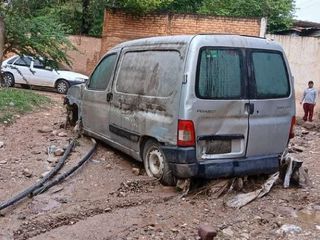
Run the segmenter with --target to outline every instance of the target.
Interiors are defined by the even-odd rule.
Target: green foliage
[[[66,50],[72,48],[72,46],[65,36],[66,28],[65,26],[50,18],[45,16],[30,18],[25,18],[18,15],[10,15],[5,15],[6,36],[5,53],[10,52],[14,52],[18,54],[22,54],[36,56],[42,56],[53,60],[56,62],[63,62],[69,64],[71,64],[66,54]]]
[[[24,90],[8,88],[2,88],[0,91],[0,123],[6,122],[11,123],[13,122],[16,115],[20,115],[33,110],[39,107],[44,106],[50,103],[50,99],[45,96],[37,94],[29,90]]]
[[[32,16],[46,16],[59,22],[67,24],[70,29],[72,34],[87,34],[93,36],[100,36],[102,31],[104,10],[106,6],[121,8],[133,14],[140,15],[156,11],[166,11],[176,13],[195,13],[207,15],[213,15],[233,17],[268,17],[268,28],[269,32],[287,29],[292,24],[293,16],[295,9],[295,0],[14,0],[15,4],[24,12]]]
[[[50,0],[45,1],[35,0],[11,0],[11,4],[2,7],[0,11],[5,25],[5,40],[4,53],[13,52],[20,54],[23,54],[36,56],[41,56],[53,60],[54,66],[58,63],[65,63],[69,65],[71,64],[66,52],[69,49],[75,49],[66,37],[65,33],[70,32],[67,26],[49,15],[34,16],[34,13],[39,10],[39,6],[46,7],[45,2],[50,2]]]
[[[204,0],[202,5],[197,12],[201,14],[211,14],[221,16],[244,17],[268,17],[268,30],[272,32],[286,29],[291,26],[293,19],[293,15],[295,8],[295,4],[293,0],[229,0]]]

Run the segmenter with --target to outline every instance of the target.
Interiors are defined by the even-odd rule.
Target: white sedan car
[[[70,71],[56,70],[44,65],[42,61],[29,56],[19,56],[15,55],[8,59],[3,62],[1,68],[3,75],[4,80],[7,86],[14,86],[15,84],[19,84],[23,87],[27,87],[31,85],[37,86],[50,87],[56,88],[59,93],[64,94],[67,92],[70,86],[77,84],[86,83],[88,76],[78,73]]]

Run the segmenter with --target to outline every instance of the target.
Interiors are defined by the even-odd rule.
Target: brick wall
[[[101,55],[117,44],[129,40],[153,36],[187,34],[210,33],[226,33],[247,35],[254,36],[259,36],[261,33],[261,19],[255,18],[246,19],[242,18],[232,18],[196,15],[166,14],[152,14],[139,17],[128,14],[118,10],[106,10],[105,12],[102,38]]]
[[[70,51],[66,54],[71,58],[72,62],[72,64],[71,69],[74,71],[89,75],[96,65],[100,58],[101,44],[101,38],[97,38],[81,36],[69,36],[69,39],[77,49],[77,51]]]

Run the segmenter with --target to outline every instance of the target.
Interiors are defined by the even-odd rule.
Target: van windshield
[[[240,50],[234,49],[225,49],[203,48],[200,52],[197,74],[197,78],[196,91],[197,97],[205,99],[237,99],[241,97],[241,84],[242,80],[241,67],[241,54]]]
[[[252,54],[252,61],[255,81],[256,87],[256,98],[260,99],[271,98],[276,98],[289,97],[290,93],[289,81],[287,72],[283,58],[281,53],[275,52],[254,51]]]

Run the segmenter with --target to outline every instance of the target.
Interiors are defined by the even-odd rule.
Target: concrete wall
[[[286,53],[290,66],[293,75],[295,79],[295,86],[297,102],[297,107],[298,115],[301,116],[303,111],[302,112],[302,107],[298,104],[301,98],[304,90],[307,86],[308,81],[312,80],[315,84],[315,88],[320,89],[320,39],[311,37],[288,36],[278,35],[267,35],[267,37],[273,39],[278,42],[282,45]],[[318,97],[318,106],[315,110],[319,112],[320,99]]]
[[[153,36],[188,34],[211,33],[228,33],[255,36],[264,35],[265,31],[265,19],[255,18],[246,19],[244,18],[235,18],[217,17],[209,16],[172,14],[150,14],[139,17],[128,14],[118,10],[106,10],[104,18],[104,22],[102,38],[102,42],[101,55],[111,48],[119,43],[129,40]]]

